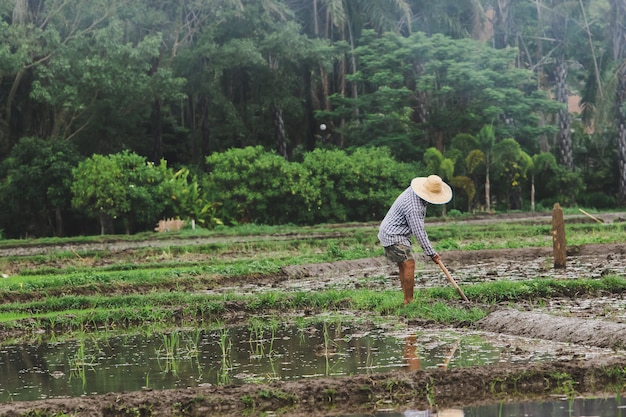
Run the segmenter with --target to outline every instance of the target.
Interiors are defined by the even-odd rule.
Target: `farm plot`
[[[436,265],[424,262],[418,270],[416,302],[412,306],[402,307],[400,287],[394,266],[384,262],[376,245],[372,225],[310,234],[218,238],[134,243],[108,242],[105,249],[73,243],[55,248],[14,248],[3,253],[4,284],[1,328],[4,339],[32,345],[67,332],[69,338],[94,337],[103,332],[135,331],[146,326],[168,323],[154,331],[171,334],[173,329],[245,326],[253,319],[322,323],[329,317],[348,323],[358,322],[358,329],[388,328],[390,334],[417,335],[412,352],[427,351],[427,341],[418,338],[426,332],[445,334],[476,334],[499,349],[501,359],[480,365],[461,363],[462,351],[453,349],[440,366],[407,366],[381,372],[370,371],[348,375],[318,375],[292,379],[271,378],[245,383],[207,383],[172,389],[147,389],[0,403],[0,415],[57,415],[94,416],[163,415],[231,416],[240,415],[343,416],[380,410],[431,409],[559,395],[568,396],[626,392],[626,243],[620,242],[624,227],[618,220],[604,230],[601,225],[573,234],[566,270],[553,270],[545,220],[533,218],[528,225],[509,217],[509,221],[534,230],[526,236],[492,238],[492,247],[466,250],[463,242],[477,240],[470,235],[447,237],[449,224],[430,224],[432,243],[441,248],[454,239],[459,249],[439,249],[444,261],[471,301],[467,304],[457,297]],[[509,244],[498,241],[535,240],[529,247],[498,248]],[[609,240],[592,244],[585,239],[596,233]],[[328,349],[321,354],[327,362],[341,358]],[[487,225],[481,232],[481,241],[490,233]]]

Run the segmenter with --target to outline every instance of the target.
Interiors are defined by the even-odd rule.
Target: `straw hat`
[[[420,197],[426,201],[433,204],[444,204],[448,202],[452,199],[452,192],[451,187],[447,184],[437,175],[431,175],[427,177],[418,177],[413,179],[411,183],[412,190]]]

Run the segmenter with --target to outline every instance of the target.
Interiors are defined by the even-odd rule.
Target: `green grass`
[[[377,237],[377,224],[366,224],[332,229],[323,226],[310,228],[255,226],[200,232],[196,235],[170,234],[167,247],[136,248],[131,255],[112,253],[106,250],[66,251],[45,255],[23,256],[7,256],[0,259],[0,271],[13,264],[28,262],[28,266],[21,269],[21,275],[32,274],[39,275],[56,273],[61,270],[76,272],[94,268],[87,261],[100,260],[105,266],[98,269],[113,270],[137,269],[139,264],[146,268],[170,268],[183,265],[195,266],[207,263],[219,263],[219,259],[236,256],[242,262],[261,257],[293,264],[327,262],[343,259],[348,260],[383,255]],[[552,247],[551,225],[507,222],[487,224],[459,221],[426,226],[429,237],[437,251],[494,249],[532,247]],[[624,223],[599,224],[594,222],[566,224],[566,235],[568,246],[622,242],[625,231]],[[63,239],[57,238],[23,241],[0,241],[0,247],[23,245],[39,246],[48,244],[65,245],[80,243],[104,242],[106,237]],[[225,231],[230,232],[229,239],[193,245],[183,243],[180,238],[206,235],[217,239],[226,236]],[[166,239],[160,234],[151,234],[133,238],[137,240],[156,239]],[[133,237],[115,236],[116,240],[129,240]]]
[[[419,318],[442,324],[454,324],[471,323],[485,316],[494,303],[525,300],[538,303],[543,299],[556,296],[567,297],[613,293],[620,294],[626,290],[626,278],[613,276],[597,280],[551,280],[541,279],[522,282],[505,281],[477,284],[465,287],[464,291],[472,303],[459,306],[447,302],[459,298],[454,289],[447,287],[427,289],[416,292],[415,302],[408,305],[402,305],[402,296],[399,291],[347,290],[329,290],[314,292],[296,292],[272,291],[256,294],[239,295],[235,294],[215,295],[190,294],[185,292],[174,292],[108,296],[98,295],[49,297],[38,301],[7,303],[0,305],[0,325],[6,328],[23,329],[38,327],[76,331],[112,326],[133,327],[162,322],[177,325],[204,320],[219,322],[224,312],[235,309],[240,312],[244,312],[250,317],[275,315],[282,320],[289,316],[298,316],[304,308],[319,312],[331,312],[352,311],[394,317]]]
[[[383,256],[377,237],[377,224],[349,224],[307,227],[246,225],[212,230],[187,230],[165,234],[146,233],[134,236],[108,236],[20,241],[0,241],[0,248],[15,246],[62,245],[105,242],[112,238],[121,241],[138,241],[152,239],[168,243],[162,247],[145,247],[117,253],[106,250],[65,250],[44,255],[3,257],[0,261],[0,271],[20,271],[0,280],[0,327],[24,331],[46,329],[54,333],[90,331],[94,329],[130,328],[159,325],[171,327],[221,322],[227,312],[236,312],[244,317],[274,317],[278,320],[300,316],[304,310],[310,315],[342,315],[347,311],[373,319],[378,317],[420,319],[442,324],[460,324],[471,323],[483,317],[495,303],[525,301],[537,303],[554,296],[572,297],[610,293],[623,293],[626,289],[624,277],[607,277],[602,279],[501,281],[469,285],[462,287],[471,304],[462,304],[455,290],[449,286],[416,291],[414,304],[402,305],[402,293],[398,290],[385,291],[328,289],[323,291],[264,291],[251,294],[239,294],[235,291],[219,295],[206,295],[206,289],[217,289],[223,285],[236,288],[239,281],[254,284],[254,279],[278,275],[284,266]],[[551,225],[526,222],[505,222],[489,224],[466,221],[460,217],[445,222],[427,223],[428,234],[436,249],[445,256],[445,251],[528,247],[551,247]],[[568,245],[623,242],[624,224],[573,223],[566,226]],[[187,237],[211,238],[194,245],[183,242]]]

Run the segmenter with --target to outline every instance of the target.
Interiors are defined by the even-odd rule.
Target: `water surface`
[[[350,414],[342,417],[619,417],[626,416],[626,405],[622,405],[625,400],[619,396],[603,398],[582,398],[578,399],[538,402],[500,403],[469,407],[440,410],[436,412],[429,410],[406,410],[402,412],[389,412],[369,414]]]
[[[0,348],[0,401],[20,401],[150,389],[165,389],[268,381],[387,372],[400,369],[415,370],[442,367],[480,366],[504,361],[528,360],[528,358],[504,357],[503,349],[477,334],[461,334],[451,330],[398,331],[385,328],[367,328],[339,323],[324,323],[302,326],[286,326],[260,321],[247,326],[214,330],[178,331],[164,334],[152,333],[102,337],[59,343],[49,342],[36,345],[11,345]]]

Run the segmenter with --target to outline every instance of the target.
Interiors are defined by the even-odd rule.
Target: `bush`
[[[604,192],[596,191],[598,192],[584,193],[580,193],[577,197],[577,202],[580,206],[584,207],[588,207],[598,209],[607,209],[614,208],[618,206],[618,202],[615,196],[608,195]]]
[[[132,225],[139,225],[138,229],[143,231],[145,227],[153,227],[160,217],[166,205],[166,198],[163,194],[161,188],[164,177],[165,168],[160,168],[151,163],[147,162],[146,158],[129,151],[124,151],[116,154],[104,155],[95,154],[91,157],[79,163],[77,167],[73,169],[73,182],[71,188],[73,196],[71,205],[89,215],[100,220],[101,234],[115,233],[115,220],[123,219],[126,233],[130,233]]]
[[[382,219],[397,195],[409,185],[414,173],[409,165],[395,161],[385,148],[359,148],[351,153],[341,150],[318,149],[304,154],[302,163],[287,161],[275,153],[264,151],[260,146],[240,149],[233,149],[207,157],[207,163],[210,169],[206,186],[212,201],[222,202],[223,206],[222,218],[234,222],[248,222],[274,224],[304,224],[355,221],[369,221]]]
[[[319,199],[319,191],[310,183],[309,174],[300,164],[290,163],[274,152],[265,152],[261,146],[238,149],[234,148],[224,152],[210,155],[206,159],[209,170],[206,188],[211,200],[222,203],[222,219],[232,222],[245,223],[250,222],[268,224],[303,223],[310,221],[313,202]]]
[[[392,158],[387,148],[357,148],[351,153],[341,150],[317,149],[306,154],[302,164],[310,174],[313,185],[319,190],[320,197],[315,208],[314,221],[319,223],[328,222],[369,221],[382,219],[398,194],[408,187],[414,175],[409,165],[398,162]]]
[[[452,209],[448,211],[447,215],[450,217],[457,218],[462,216],[462,212],[456,209]]]

